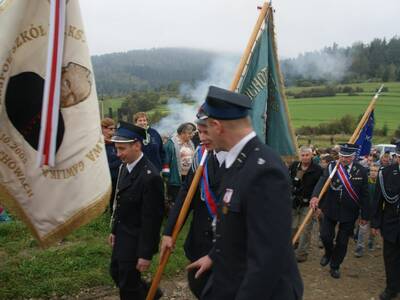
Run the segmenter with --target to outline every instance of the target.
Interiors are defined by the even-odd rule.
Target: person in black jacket
[[[321,238],[325,249],[325,253],[320,262],[323,267],[330,263],[330,274],[333,278],[340,279],[340,266],[343,261],[346,254],[349,237],[353,235],[355,222],[361,213],[360,224],[364,225],[368,222],[370,213],[367,170],[358,163],[354,161],[358,146],[353,144],[342,144],[340,148],[338,169],[332,179],[330,186],[319,204],[324,215],[322,223],[321,234]],[[318,196],[329,175],[333,172],[336,161],[330,163],[314,189],[313,193],[313,197],[310,202],[310,206],[314,209],[318,209]],[[338,223],[339,229],[335,237],[335,228]]]
[[[379,296],[381,300],[395,299],[400,292],[400,140],[396,146],[396,151],[397,161],[393,164],[380,170],[377,181],[377,185],[374,199],[377,204],[375,208],[371,224],[373,234],[376,235],[380,232],[383,238],[383,253],[386,276],[386,288]]]
[[[313,151],[311,147],[307,146],[302,146],[299,151],[301,160],[293,162],[289,168],[289,172],[292,182],[292,206],[293,204],[292,214],[293,218],[292,227],[293,232],[295,233],[309,211],[309,203],[314,188],[322,174],[322,168],[313,161]],[[303,262],[307,260],[310,245],[312,228],[314,221],[310,221],[307,225],[300,237],[298,246],[296,252],[296,258],[298,262]]]
[[[189,231],[184,244],[185,255],[191,262],[195,261],[209,253],[213,245],[214,234],[212,225],[216,215],[215,209],[217,201],[216,196],[222,176],[221,166],[223,163],[226,152],[222,151],[217,152],[213,150],[212,143],[209,138],[205,121],[199,120],[197,124],[201,144],[196,150],[192,166],[186,178],[181,187],[175,202],[169,213],[168,220],[164,230],[164,234],[160,249],[160,256],[161,258],[167,248],[172,249],[174,246],[172,242],[172,233],[185,199],[187,193],[189,189],[205,149],[209,150],[207,159],[199,185],[190,206],[190,210],[193,213]],[[211,270],[204,273],[198,278],[195,278],[196,269],[188,269],[188,281],[190,289],[195,296],[199,298],[208,279],[211,274]]]
[[[145,299],[148,286],[141,278],[141,273],[149,268],[153,254],[157,253],[164,208],[163,189],[162,180],[158,170],[152,164],[142,153],[142,141],[146,136],[143,128],[121,121],[115,136],[111,139],[115,144],[118,156],[122,161],[117,182],[116,199],[114,203],[112,218],[112,230],[108,240],[112,248],[112,254],[110,268],[110,273],[119,290],[121,300],[132,299],[140,300]]]
[[[144,154],[161,173],[162,168],[162,164],[165,158],[165,152],[164,152],[162,139],[160,135],[154,128],[150,127],[149,122],[148,115],[144,112],[138,112],[133,115],[134,124],[145,129],[146,131],[146,137],[143,141],[143,146],[142,150]]]
[[[213,300],[283,299],[288,300],[302,298],[303,290],[302,281],[297,266],[291,241],[291,208],[289,176],[286,167],[278,155],[258,139],[251,126],[251,121],[248,117],[248,111],[251,106],[251,101],[247,96],[211,86],[198,118],[206,119],[209,135],[215,147],[229,152],[225,159],[226,169],[220,186],[216,230],[216,242],[209,255],[193,263],[189,267],[198,268],[197,276],[212,266],[213,274],[202,295],[202,299]]]

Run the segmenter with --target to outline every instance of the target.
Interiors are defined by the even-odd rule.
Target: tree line
[[[308,52],[302,54],[295,58],[281,60],[281,66],[285,79],[287,85],[308,86],[325,84],[323,83],[334,81],[341,83],[351,83],[369,81],[400,81],[400,38],[396,36],[389,40],[376,38],[369,43],[358,42],[349,47],[340,47],[335,43],[330,47],[326,47],[320,51]]]
[[[134,91],[157,90],[164,88],[174,82],[183,83],[193,83],[197,81],[204,80],[212,61],[222,56],[231,56],[232,54],[220,53],[197,49],[181,48],[158,48],[137,50],[93,56],[92,59],[98,92],[99,96],[125,96]],[[281,67],[284,77],[286,86],[303,86],[322,85],[333,82],[344,84],[348,83],[363,82],[370,80],[377,81],[400,81],[400,38],[396,36],[389,40],[376,38],[369,43],[358,42],[349,47],[339,47],[336,43],[319,51],[307,52],[299,55],[295,58],[281,60]]]
[[[217,54],[209,51],[181,48],[160,48],[158,49],[152,49],[134,50],[126,52],[106,54],[102,55],[92,56],[92,61],[95,75],[98,94],[100,96],[116,96],[127,95],[134,91],[157,90],[164,87],[168,88],[169,85],[177,81],[181,82],[190,83],[204,79],[206,71],[212,60]]]

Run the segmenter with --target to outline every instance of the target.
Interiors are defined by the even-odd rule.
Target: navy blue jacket
[[[114,220],[112,226],[112,232],[116,237],[112,255],[114,259],[129,261],[141,258],[150,260],[157,251],[159,242],[161,225],[164,211],[164,196],[162,179],[159,173],[147,158],[143,156],[130,173],[128,173],[126,166],[122,166],[116,198],[116,209],[114,213]]]
[[[295,260],[293,248],[291,242],[291,215],[290,184],[287,169],[281,159],[272,149],[261,142],[258,137],[254,137],[245,146],[232,166],[225,171],[221,184],[217,226],[216,242],[209,256],[213,259],[213,278],[211,291],[206,293],[203,299],[222,300],[232,300],[267,299],[282,300],[301,299],[303,294],[303,287],[301,277]]]
[[[200,198],[200,189],[199,186],[191,203],[190,209],[193,213],[189,231],[185,241],[184,247],[186,256],[190,261],[194,261],[209,253],[213,245],[212,219],[210,215],[205,201]],[[171,208],[166,226],[164,230],[164,235],[172,236],[172,232],[185,199],[188,192],[194,176],[193,168],[191,168],[186,178],[181,187],[173,207]],[[219,163],[211,151],[207,160],[209,183],[210,188],[216,195],[221,179],[221,174],[219,168]]]
[[[156,130],[152,128],[148,128],[147,131],[148,136],[149,134],[149,139],[148,143],[144,142],[144,144],[142,148],[144,154],[161,173],[162,168],[162,164],[164,160],[165,153],[164,152],[163,146],[162,139],[160,135]]]
[[[358,163],[354,161],[349,174],[351,183],[355,192],[359,198],[357,203],[350,196],[342,185],[337,173],[337,171],[333,177],[329,188],[321,200],[319,205],[325,215],[331,219],[340,222],[355,222],[361,213],[361,219],[366,220],[370,220],[370,207],[367,170]],[[328,165],[313,191],[313,197],[318,197],[321,190],[329,176],[329,169],[333,170],[336,164],[335,160]]]
[[[121,161],[117,156],[117,152],[114,143],[107,143],[106,141],[105,145],[108,163],[110,171],[112,181],[114,186],[115,183],[118,175],[119,166],[121,165]]]
[[[371,223],[371,228],[378,228],[381,230],[381,234],[384,239],[389,241],[395,244],[400,238],[400,172],[398,164],[394,164],[386,167],[379,171],[375,193],[374,201],[377,205],[374,209],[373,217]],[[388,201],[385,199],[384,192],[390,200]],[[384,186],[384,191],[383,190],[381,182]],[[382,177],[380,181],[380,177]]]

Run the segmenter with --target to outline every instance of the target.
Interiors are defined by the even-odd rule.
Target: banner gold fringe
[[[269,9],[271,10],[270,14],[271,20],[271,25],[269,28],[270,32],[272,35],[272,41],[274,52],[273,50],[275,65],[277,70],[277,74],[279,79],[279,88],[282,99],[283,102],[285,107],[285,111],[287,116],[289,130],[291,134],[295,149],[297,154],[297,158],[300,159],[300,157],[298,149],[298,145],[294,130],[292,124],[289,110],[288,106],[288,102],[286,96],[284,84],[283,77],[280,66],[277,53],[276,37],[275,32],[274,16],[273,15],[272,7],[270,5]],[[284,157],[285,161],[290,158],[288,157]],[[296,159],[295,157],[291,157],[292,159]]]
[[[108,205],[111,193],[111,184],[105,193],[88,206],[82,209],[52,231],[44,236],[40,237],[31,220],[16,200],[8,191],[4,186],[0,184],[0,203],[4,205],[6,209],[14,214],[27,225],[31,232],[42,248],[50,247],[54,243],[59,241],[74,230],[88,223],[95,218],[103,213]]]

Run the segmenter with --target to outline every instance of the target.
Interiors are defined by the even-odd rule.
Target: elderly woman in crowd
[[[172,205],[176,197],[180,187],[190,168],[195,148],[193,143],[191,140],[193,133],[193,125],[189,123],[182,123],[177,130],[177,134],[169,139],[164,146],[165,154],[165,158],[163,166],[163,176],[166,178],[167,184],[168,206]]]
[[[149,118],[145,112],[138,112],[133,117],[135,125],[146,129],[146,138],[143,142],[143,146],[142,150],[144,154],[161,173],[162,168],[162,164],[165,155],[163,147],[163,142],[161,137],[159,133],[154,129],[149,126]]]

